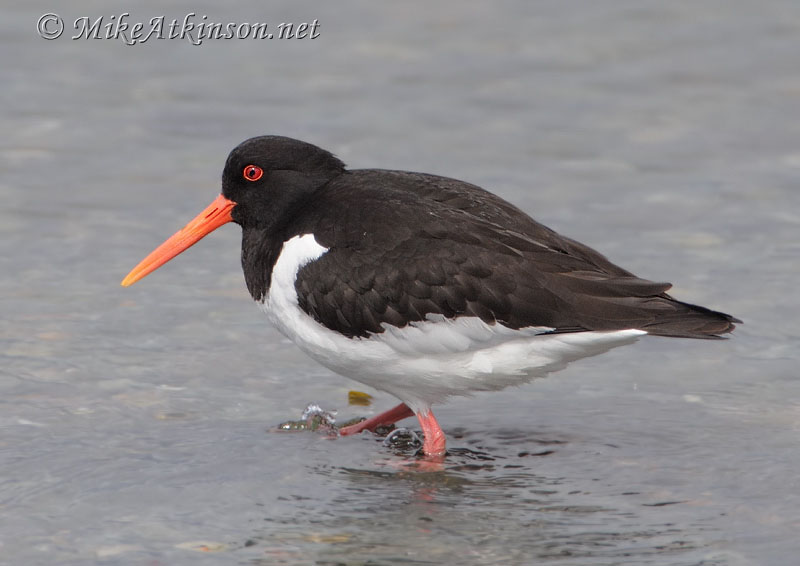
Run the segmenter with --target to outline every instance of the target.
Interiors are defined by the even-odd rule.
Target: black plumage
[[[506,201],[474,185],[462,181],[426,174],[372,169],[347,171],[339,160],[320,148],[287,138],[266,136],[246,141],[231,153],[223,177],[223,195],[237,203],[232,219],[243,226],[242,261],[248,288],[255,299],[262,300],[269,291],[271,271],[284,242],[296,235],[310,234],[329,251],[300,269],[295,285],[300,308],[326,327],[352,338],[383,332],[385,324],[401,327],[437,314],[445,317],[476,316],[488,324],[499,323],[511,328],[546,327],[555,332],[640,329],[656,335],[711,339],[731,331],[738,320],[732,316],[675,300],[666,292],[672,285],[644,280],[617,266],[591,248],[552,231]],[[241,170],[251,162],[264,168],[264,178],[253,184],[242,178]]]

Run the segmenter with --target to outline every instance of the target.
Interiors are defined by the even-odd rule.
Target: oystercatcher
[[[348,170],[332,153],[305,142],[281,136],[261,136],[244,141],[229,154],[222,176],[222,193],[198,216],[147,256],[121,283],[131,285],[227,222],[239,223],[243,232],[241,258],[247,289],[277,328],[309,355],[335,372],[396,396],[403,402],[390,411],[339,431],[350,434],[417,415],[424,434],[423,452],[429,456],[445,454],[445,437],[430,408],[451,396],[517,385],[565,367],[567,363],[629,343],[646,334],[690,338],[716,338],[733,330],[736,317],[676,300],[666,293],[671,284],[644,280],[619,267],[594,250],[545,227],[508,202],[474,184],[434,175],[381,169]]]

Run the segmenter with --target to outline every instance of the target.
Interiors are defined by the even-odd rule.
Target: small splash
[[[330,432],[335,430],[336,414],[337,410],[326,411],[319,405],[315,403],[311,403],[306,407],[301,416],[301,420],[291,421],[287,421],[278,425],[278,430],[289,431],[303,431],[307,430],[314,431],[323,431]]]
[[[319,404],[311,403],[306,408],[302,414],[301,418],[304,420],[313,419],[318,417],[331,426],[335,424],[335,416],[338,412],[336,410],[328,411],[324,410]]]
[[[410,429],[404,428],[397,428],[388,434],[383,441],[384,446],[403,449],[419,448],[424,444],[417,433]]]

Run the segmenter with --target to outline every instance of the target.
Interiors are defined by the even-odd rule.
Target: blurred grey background
[[[800,275],[800,9],[795,1],[613,2],[342,2],[138,3],[129,9],[100,2],[8,4],[0,22],[0,251],[0,564],[449,564],[622,564],[785,565],[795,562],[800,515],[797,436],[800,425],[797,280]],[[377,392],[373,407],[347,407],[347,391],[363,388],[314,364],[272,329],[248,297],[239,266],[239,229],[229,225],[129,290],[118,286],[128,269],[215,198],[226,153],[245,138],[266,133],[296,137],[331,150],[350,166],[407,169],[452,176],[489,188],[560,232],[589,244],[644,278],[673,281],[675,297],[732,313],[747,322],[725,342],[646,339],[520,388],[454,401],[436,412],[454,451],[441,472],[418,470],[412,455],[388,448],[369,436],[332,440],[314,433],[282,434],[270,430],[315,401],[347,418],[386,409],[396,401]],[[119,39],[70,39],[74,19],[118,16],[127,10],[130,25],[163,15],[167,23],[193,12],[211,22],[319,22],[317,39],[151,40],[131,47]],[[55,10],[67,24],[63,37],[48,42],[37,34],[38,17]]]

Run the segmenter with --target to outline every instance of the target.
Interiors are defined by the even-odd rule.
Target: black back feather
[[[732,330],[737,319],[719,312],[675,300],[666,293],[671,285],[642,279],[617,266],[591,248],[552,231],[502,199],[472,184],[427,174],[379,170],[358,170],[341,173],[311,195],[305,205],[296,207],[278,234],[278,243],[309,232],[329,251],[300,270],[295,284],[301,308],[325,326],[352,338],[382,332],[384,324],[402,327],[436,313],[445,317],[476,316],[488,324],[500,323],[515,329],[532,326],[553,328],[552,332],[567,332],[640,329],[656,335],[696,338],[715,338]],[[266,280],[279,249],[262,250],[261,276],[247,283],[255,298],[263,297],[270,283]]]

